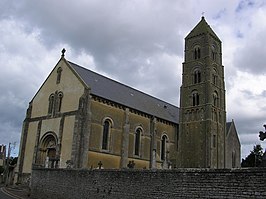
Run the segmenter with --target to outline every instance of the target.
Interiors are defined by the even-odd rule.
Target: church
[[[226,122],[224,68],[222,64],[222,51],[221,41],[203,17],[200,21],[185,38],[185,47],[182,80],[182,84],[180,88],[180,107],[178,107],[80,66],[66,59],[64,48],[60,59],[44,82],[29,103],[22,129],[18,166],[18,182],[22,182],[30,176],[32,167],[63,168],[116,169],[124,168],[149,169],[198,168],[229,168],[240,167],[240,143],[234,121]]]

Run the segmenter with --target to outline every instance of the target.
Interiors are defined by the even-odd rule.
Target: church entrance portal
[[[57,137],[55,133],[53,132],[47,132],[47,133],[43,135],[42,139],[40,141],[39,149],[39,153],[38,164],[47,168],[57,168],[58,166],[59,159],[57,156]]]

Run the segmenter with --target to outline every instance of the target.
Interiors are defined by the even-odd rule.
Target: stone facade
[[[106,198],[121,198],[125,199],[130,198],[222,198],[231,199],[235,198],[250,199],[261,199],[266,197],[265,181],[266,177],[266,168],[256,169],[191,169],[163,170],[89,170],[47,169],[39,169],[33,170],[31,193],[31,198],[42,199],[55,199]]]
[[[114,168],[127,168],[130,162],[134,162],[134,168],[167,168],[171,165],[176,165],[176,143],[178,127],[177,122],[170,121],[166,118],[171,116],[170,111],[174,112],[174,116],[178,115],[178,108],[171,105],[158,99],[154,98],[134,89],[130,89],[130,97],[138,97],[147,103],[152,102],[160,111],[156,114],[145,112],[135,107],[126,105],[97,94],[93,85],[86,83],[85,79],[79,71],[85,69],[68,61],[62,56],[61,58],[32,100],[29,105],[23,127],[21,138],[18,172],[18,182],[26,182],[33,167],[60,168],[96,168],[100,166],[107,169]],[[105,81],[113,83],[121,89],[128,88],[128,87],[87,70],[86,72],[98,81]],[[103,89],[106,89],[109,84],[103,84]]]

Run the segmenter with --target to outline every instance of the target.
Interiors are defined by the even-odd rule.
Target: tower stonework
[[[225,140],[226,122],[225,99],[224,68],[222,64],[222,54],[221,41],[207,23],[203,16],[201,20],[190,33],[189,33],[185,39],[185,59],[183,64],[182,83],[180,90],[179,142],[179,157],[180,167],[207,168],[225,168]]]

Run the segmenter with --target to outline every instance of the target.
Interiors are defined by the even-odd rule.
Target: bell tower
[[[183,64],[182,83],[180,90],[180,108],[179,131],[179,157],[180,167],[201,168],[225,168],[225,138],[226,122],[225,99],[224,68],[222,64],[222,53],[221,42],[215,33],[207,23],[203,16],[201,20],[190,33],[189,33],[185,39],[185,59]]]

